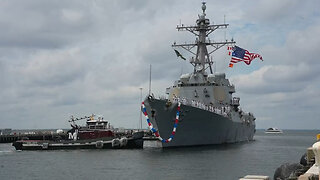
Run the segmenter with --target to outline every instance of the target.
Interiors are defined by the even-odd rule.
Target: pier
[[[29,134],[14,134],[4,135],[0,135],[0,143],[10,143],[14,142],[18,140],[52,140],[65,139],[68,137],[67,133],[43,133],[39,132],[41,133]]]

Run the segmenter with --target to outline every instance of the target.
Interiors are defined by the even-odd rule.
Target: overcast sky
[[[177,58],[171,47],[172,42],[193,42],[194,38],[191,33],[177,31],[175,26],[181,22],[186,25],[194,25],[197,15],[201,13],[201,1],[175,0],[171,1],[111,0],[62,1],[58,0],[0,0],[0,128],[26,129],[53,128],[69,128],[68,120],[71,114],[78,117],[93,113],[102,115],[116,127],[137,128],[139,123],[140,93],[139,87],[143,87],[143,97],[148,93],[149,65],[152,64],[152,92],[157,95],[164,95],[165,91],[181,74],[191,71],[191,65]],[[225,72],[227,76],[236,87],[236,96],[240,97],[243,110],[252,112],[256,117],[257,128],[278,127],[284,129],[319,129],[320,115],[320,64],[317,54],[320,50],[320,1],[316,0],[301,1],[295,0],[259,0],[255,1],[233,0],[220,1],[216,0],[207,3],[207,16],[213,23],[224,23],[224,14],[230,26],[226,31],[222,30],[209,38],[216,41],[223,40],[225,32],[228,39],[234,38],[238,46],[260,54],[265,58],[263,62],[257,59],[251,65],[237,64],[232,68],[227,67],[230,58],[226,54],[226,48],[222,48],[215,56],[216,72]],[[190,57],[185,51],[179,50],[184,56]]]

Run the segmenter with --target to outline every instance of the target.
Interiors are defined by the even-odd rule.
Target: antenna
[[[205,15],[206,6],[206,2],[203,1],[202,3],[203,5],[202,4],[203,15]]]
[[[224,35],[224,40],[226,40],[226,30],[225,28]],[[224,24],[226,24],[226,15],[224,15]]]
[[[217,61],[214,61],[214,65],[213,63],[214,67],[214,71],[216,74],[217,70],[216,72]]]
[[[140,111],[139,109],[140,115],[140,119],[139,124],[141,130],[142,128],[142,118],[141,105],[140,107]],[[138,88],[140,89],[140,105],[142,101],[142,92],[143,88],[142,87]]]
[[[228,26],[228,24],[210,24],[210,20],[206,18],[206,3],[202,1],[202,13],[200,16],[198,13],[198,18],[195,25],[191,26],[186,26],[182,25],[175,28],[179,31],[188,31],[196,36],[196,41],[192,43],[188,43],[180,44],[175,43],[171,46],[174,48],[179,46],[190,53],[195,56],[195,61],[190,62],[194,67],[194,73],[204,73],[208,68],[211,74],[213,73],[212,64],[214,64],[210,60],[210,55],[222,47],[231,44],[236,44],[233,40],[232,42],[226,40],[226,32],[225,35],[225,40],[221,42],[211,41],[208,36],[213,32],[218,29],[226,29]],[[209,50],[207,46],[211,48]]]

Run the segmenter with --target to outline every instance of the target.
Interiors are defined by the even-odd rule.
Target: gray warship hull
[[[234,122],[229,118],[215,113],[191,106],[181,104],[181,108],[179,122],[174,137],[171,142],[166,143],[162,141],[162,147],[194,146],[233,143],[253,140],[253,137],[255,133],[255,124],[242,122]],[[167,139],[171,135],[176,115],[177,107],[177,103],[172,104],[169,108],[166,104],[168,101],[159,99],[146,98],[144,102],[149,118],[152,123],[154,128],[156,128],[163,139]]]

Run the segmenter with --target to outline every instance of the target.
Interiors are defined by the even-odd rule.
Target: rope
[[[179,101],[178,104],[177,110],[176,114],[176,117],[172,132],[169,138],[168,139],[164,139],[159,135],[159,131],[154,128],[153,127],[152,123],[151,123],[147,113],[146,108],[144,104],[144,102],[142,102],[142,109],[144,114],[149,127],[149,128],[156,137],[158,137],[158,139],[164,143],[168,143],[168,142],[172,141],[173,138],[176,132],[176,130],[179,120],[180,111],[180,107],[181,103]]]

